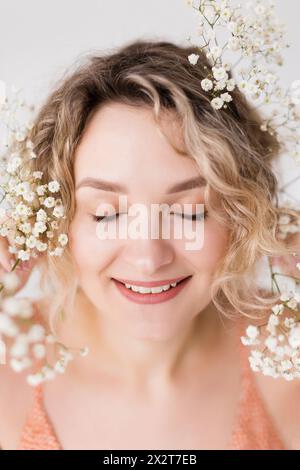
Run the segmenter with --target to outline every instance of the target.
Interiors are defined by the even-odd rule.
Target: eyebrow
[[[87,187],[99,190],[110,192],[124,193],[128,193],[128,188],[122,184],[115,182],[111,182],[98,179],[91,177],[86,177],[81,180],[76,187],[76,191],[77,190],[82,187]],[[199,176],[177,183],[167,189],[167,194],[170,194],[188,190],[191,189],[205,187],[207,182],[205,178],[201,176]]]

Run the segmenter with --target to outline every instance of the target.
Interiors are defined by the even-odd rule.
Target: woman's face
[[[107,231],[114,223],[117,229],[125,226],[126,214],[132,204],[140,204],[149,211],[143,220],[151,224],[151,204],[179,204],[183,211],[183,204],[192,204],[192,213],[203,213],[206,207],[202,206],[197,212],[195,204],[204,204],[204,186],[176,188],[180,183],[199,177],[199,170],[194,160],[187,156],[180,155],[173,149],[159,130],[149,109],[132,107],[117,103],[110,103],[96,111],[89,123],[75,154],[76,211],[70,227],[70,246],[77,268],[79,283],[85,294],[98,311],[102,321],[136,338],[155,339],[166,339],[176,335],[210,304],[209,289],[212,277],[220,260],[224,256],[227,242],[227,234],[208,213],[205,219],[192,221],[189,229],[178,239],[171,230],[184,220],[180,214],[170,214],[170,237],[152,236],[149,228],[148,236],[134,237],[127,232],[127,236],[110,236],[106,238],[98,235],[102,229]],[[156,286],[167,286],[161,293],[136,293],[117,280],[121,280],[127,284],[145,287],[145,283],[157,281]],[[204,239],[202,247],[193,250],[187,249],[188,233],[195,232],[197,226],[200,231],[202,226]],[[169,121],[164,119],[164,131],[178,144],[181,140],[180,128],[174,118]],[[119,216],[98,222],[94,216],[100,214],[99,207],[103,203],[110,204]],[[127,197],[127,206],[124,211],[119,209],[119,196]],[[185,279],[183,283],[170,287],[170,279]],[[127,219],[127,225],[133,224],[135,217],[131,213]],[[159,217],[156,228],[160,230],[162,226]],[[113,214],[110,210],[106,215]]]

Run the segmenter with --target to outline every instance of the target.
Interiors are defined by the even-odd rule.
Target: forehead
[[[75,154],[75,178],[98,176],[114,179],[119,175],[132,181],[139,177],[150,177],[156,176],[157,181],[163,176],[174,179],[192,176],[197,172],[198,168],[194,160],[188,156],[185,152],[180,124],[174,113],[162,111],[160,125],[155,122],[152,109],[135,107],[119,103],[110,103],[97,110],[89,122]],[[166,139],[164,132],[171,141],[183,154],[178,153]]]

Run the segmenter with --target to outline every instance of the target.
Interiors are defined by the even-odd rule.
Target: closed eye
[[[174,215],[178,215],[189,220],[195,221],[202,220],[205,218],[206,218],[208,212],[206,211],[202,212],[204,213],[186,214],[180,214],[174,213]],[[110,221],[120,215],[124,214],[126,213],[117,213],[109,216],[98,216],[93,214],[92,217],[94,221],[99,222],[103,221],[105,219],[106,221]]]
[[[109,216],[98,216],[93,214],[92,217],[94,221],[99,222],[103,221],[105,218],[105,220],[110,221],[117,217],[118,216],[122,214],[116,213],[118,214],[113,214]]]
[[[183,218],[194,221],[203,220],[207,215],[207,211],[202,212],[204,213],[187,214],[174,214],[181,216]]]

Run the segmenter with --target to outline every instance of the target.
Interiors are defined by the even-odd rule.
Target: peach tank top
[[[240,394],[233,428],[227,448],[227,450],[287,450],[280,438],[255,381],[254,374],[250,367],[248,359],[249,349],[239,341],[239,348],[241,371]],[[43,384],[34,388],[34,400],[22,430],[17,450],[64,450],[60,442],[50,418],[45,407],[43,399]],[[239,326],[237,329],[240,336],[245,329],[241,330]]]

